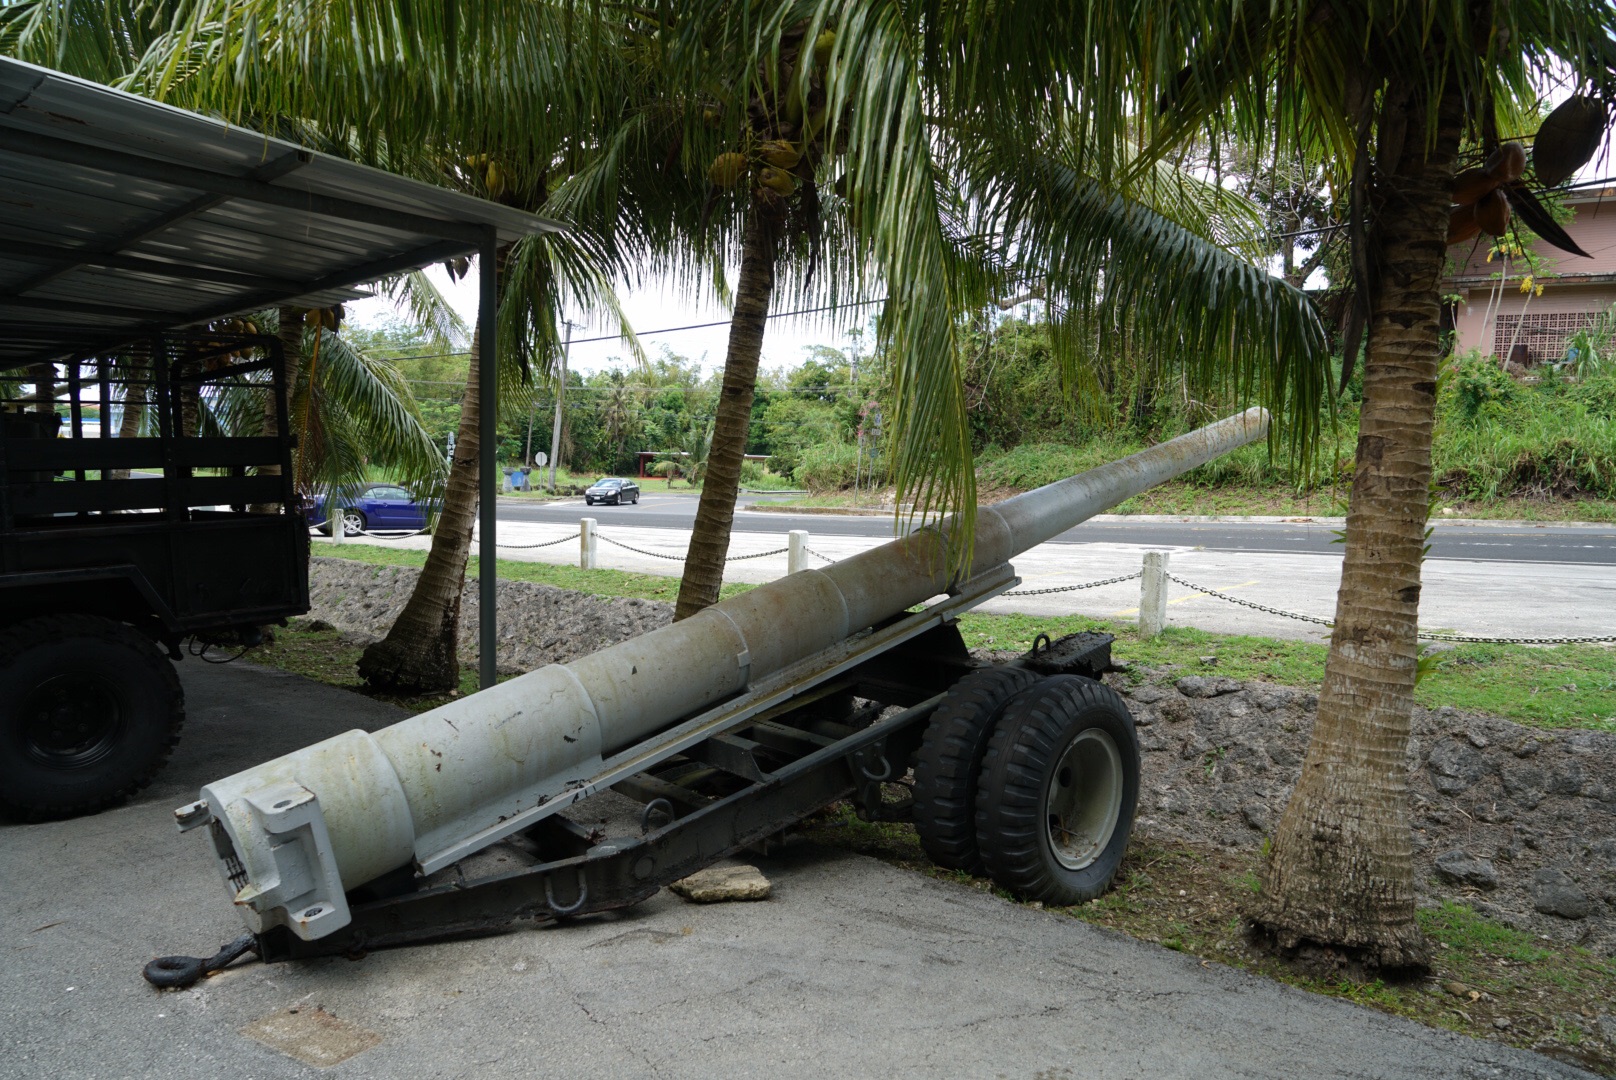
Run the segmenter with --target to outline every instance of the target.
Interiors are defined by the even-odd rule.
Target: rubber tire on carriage
[[[986,873],[999,886],[1026,899],[1068,906],[1094,899],[1108,890],[1125,852],[1136,814],[1140,782],[1140,754],[1133,720],[1120,696],[1101,683],[1078,676],[1054,676],[1035,683],[1007,704],[987,748],[977,788],[976,837]]]
[[[921,845],[933,862],[944,868],[976,873],[982,868],[977,846],[975,811],[977,783],[987,746],[1005,705],[1018,693],[1038,681],[1040,676],[1023,669],[995,667],[974,671],[955,684],[926,726],[915,764],[914,821]]]
[[[32,818],[86,813],[117,802],[150,783],[171,754],[184,720],[184,694],[173,665],[151,640],[128,625],[97,616],[63,615],[30,619],[0,631],[0,808]]]

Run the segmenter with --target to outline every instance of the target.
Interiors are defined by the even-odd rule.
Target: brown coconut
[[[1579,95],[1568,99],[1550,113],[1541,126],[1534,141],[1532,156],[1538,182],[1544,187],[1555,187],[1567,180],[1592,159],[1603,139],[1608,118],[1605,106],[1595,99]]]
[[[1481,230],[1495,237],[1501,236],[1507,231],[1511,216],[1511,209],[1508,201],[1502,190],[1496,189],[1476,203],[1474,208],[1475,218]]]

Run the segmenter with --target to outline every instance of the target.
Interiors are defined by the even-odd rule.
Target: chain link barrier
[[[626,550],[650,557],[673,561],[684,561],[685,556],[656,552],[643,549],[615,540],[597,531],[596,538],[607,543]]]
[[[1419,631],[1417,637],[1422,640],[1476,644],[1514,644],[1547,645],[1616,643],[1616,635],[1569,637],[1494,637]],[[1296,620],[1333,628],[1333,621],[1280,609],[1239,598],[1189,581],[1169,573],[1167,579],[1194,591],[1252,609]]]
[[[1290,612],[1233,596],[1189,581],[1168,572],[1165,576],[1170,580],[1193,591],[1215,597],[1237,605],[1276,615],[1327,627],[1333,627],[1333,621],[1307,615]]]
[[[344,529],[343,538],[362,536],[380,540],[392,540],[409,538],[428,533],[430,529],[423,529],[411,531],[389,532],[375,532],[363,529],[351,531]],[[308,526],[311,531],[326,530],[331,523],[329,519]],[[329,532],[322,532],[322,535],[329,535]]]
[[[730,556],[726,557],[725,562],[742,561],[789,553],[789,547],[782,547],[758,553],[744,555]]]
[[[1447,642],[1481,644],[1524,644],[1547,645],[1574,644],[1595,644],[1616,643],[1616,635],[1579,637],[1549,638],[1521,637],[1488,637],[1421,632],[1417,635],[1422,639]]]
[[[1084,590],[1142,578],[1142,571],[1121,576],[1074,585],[1030,590],[1015,590],[1000,594],[1006,597],[1023,597],[1044,595]]]
[[[824,555],[817,551],[805,545],[804,549],[808,554],[813,556],[828,564],[838,561]]]
[[[374,539],[385,540],[396,540],[409,538],[430,533],[429,529],[422,529],[413,531],[397,532],[374,532],[367,530],[359,530],[357,534]],[[344,533],[346,536],[355,534]]]
[[[597,532],[597,539],[632,552],[650,557],[673,561],[685,562],[686,556],[653,551],[635,547]],[[744,555],[729,556],[725,558],[725,562],[743,561],[788,553],[787,546],[762,552]]]
[[[520,544],[502,543],[496,540],[496,548],[512,550],[534,550],[554,546],[571,541],[577,540],[581,534],[577,531],[554,540],[531,544]]]

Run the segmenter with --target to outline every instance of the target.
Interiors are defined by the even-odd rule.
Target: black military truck
[[[244,313],[324,311],[371,294],[355,286],[471,255],[490,268],[501,248],[560,226],[515,209],[340,159],[209,116],[191,113],[7,57],[0,57],[0,486],[0,813],[61,815],[100,807],[149,782],[173,746],[184,711],[171,659],[210,642],[243,644],[264,624],[306,609],[306,529],[296,504],[286,436],[236,438],[231,433],[301,430],[289,424],[275,339],[228,333],[251,328]],[[484,446],[494,444],[497,289],[491,273],[479,279]],[[480,468],[482,555],[493,564],[495,470],[490,458]],[[494,574],[483,576],[484,681],[493,682]]]
[[[265,625],[308,610],[308,533],[294,487],[279,342],[272,336],[200,332],[158,334],[117,351],[0,370],[0,810],[32,817],[65,815],[98,809],[148,784],[172,752],[184,719],[184,696],[173,661],[253,644]],[[231,437],[230,430],[279,431],[278,436]]]

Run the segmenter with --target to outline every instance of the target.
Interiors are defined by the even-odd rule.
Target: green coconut
[[[709,177],[713,184],[721,188],[728,189],[735,187],[746,172],[748,163],[746,157],[739,153],[730,152],[722,154],[715,158],[709,169]]]
[[[821,32],[816,38],[813,45],[813,56],[816,66],[823,69],[829,60],[835,45],[836,35],[834,31],[828,29]]]
[[[758,172],[758,180],[764,186],[782,195],[790,195],[795,191],[796,181],[787,171],[770,166],[766,166]]]
[[[763,143],[760,148],[760,155],[767,164],[783,170],[795,169],[802,155],[789,140],[770,140]]]

